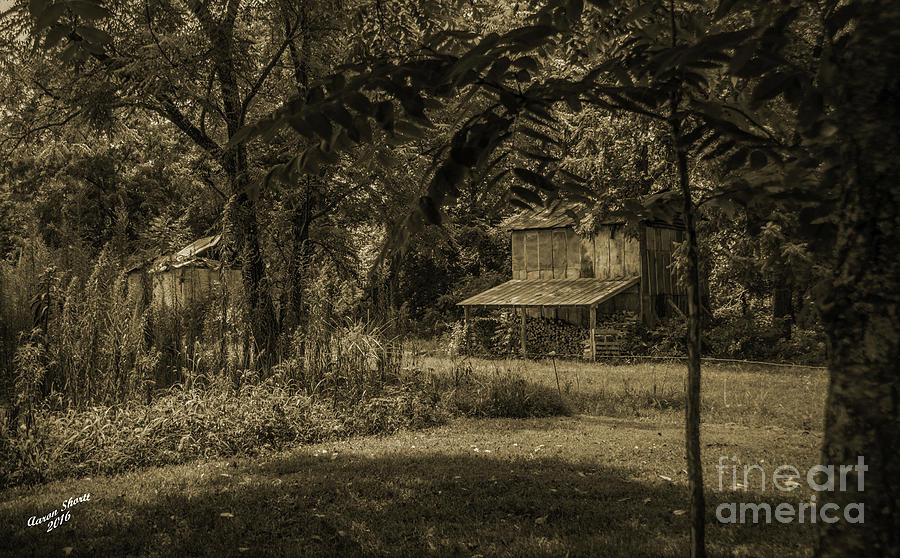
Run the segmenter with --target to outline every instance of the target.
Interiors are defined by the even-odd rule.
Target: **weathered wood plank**
[[[608,271],[608,237],[602,226],[593,239],[593,253],[592,257],[594,262],[594,278],[606,278]]]
[[[609,266],[608,277],[620,277],[624,276],[623,263],[623,233],[611,227],[608,245],[609,255]]]
[[[581,277],[590,278],[595,277],[594,272],[594,245],[593,238],[589,236],[580,237],[580,243]]]
[[[571,228],[566,229],[567,245],[567,269],[574,269],[578,270],[578,276],[580,276],[581,270],[582,253],[581,246],[581,237],[574,232]]]
[[[552,234],[552,230],[542,230],[538,232],[538,256],[539,262],[540,278],[545,279],[552,279],[553,269]]]
[[[553,274],[553,278],[561,279],[566,277],[567,263],[567,231],[563,229],[552,230],[553,240],[553,260],[552,264]]]
[[[537,231],[525,231],[525,269],[529,272],[539,270],[538,237]],[[531,278],[530,272],[527,278]]]
[[[513,276],[516,277],[516,272],[523,270],[525,270],[525,235],[524,231],[513,231],[511,235],[511,242],[512,266]]]
[[[627,275],[639,275],[641,270],[640,257],[640,242],[638,238],[623,235],[624,249],[624,273]]]

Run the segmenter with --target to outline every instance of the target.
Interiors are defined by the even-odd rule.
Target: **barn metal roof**
[[[541,228],[561,228],[575,225],[574,215],[579,214],[584,210],[577,204],[558,201],[549,207],[534,211],[526,211],[515,215],[506,220],[503,224],[506,230],[517,230]]]
[[[216,246],[221,240],[221,235],[214,235],[199,239],[180,250],[175,255],[176,259],[184,259],[199,256],[208,250]]]
[[[639,282],[639,277],[632,276],[618,279],[603,279],[585,278],[575,279],[511,280],[462,301],[457,305],[464,306],[527,307],[591,306],[605,301]]]
[[[533,229],[544,229],[563,228],[576,225],[578,220],[583,219],[588,210],[580,203],[561,200],[556,200],[548,207],[521,212],[506,219],[502,224],[506,231]],[[666,228],[684,229],[685,227],[680,211],[666,220],[658,218],[645,218],[640,220],[650,226]],[[603,218],[595,216],[594,225],[611,225],[625,223],[628,219],[620,215],[613,214]]]
[[[214,235],[201,238],[191,243],[175,253],[160,256],[137,263],[127,269],[126,273],[144,272],[157,273],[189,266],[193,267],[215,269],[219,268],[222,264],[218,259],[207,257],[212,249],[219,245],[222,239],[222,235]],[[239,267],[233,264],[230,268],[234,269]]]

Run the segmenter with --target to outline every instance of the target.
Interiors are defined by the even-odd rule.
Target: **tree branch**
[[[244,100],[241,105],[242,123],[247,112],[252,101],[279,60],[288,46],[294,38],[294,34],[299,26],[299,21],[295,20],[293,26],[288,28],[285,39],[277,50],[256,81],[251,87]]]
[[[218,160],[221,156],[222,150],[221,146],[191,122],[178,108],[173,101],[164,95],[158,95],[157,99],[163,106],[157,106],[149,104],[144,104],[143,106],[160,114],[166,118],[183,132],[200,147]]]
[[[26,131],[17,136],[11,136],[6,138],[0,143],[0,147],[10,141],[15,141],[15,143],[10,150],[10,153],[14,151],[27,139],[41,131],[57,127],[62,127],[76,117],[81,114],[82,110],[78,110],[65,117],[63,120],[44,124]]]

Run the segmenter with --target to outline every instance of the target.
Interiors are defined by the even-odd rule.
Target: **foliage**
[[[42,481],[65,477],[115,473],[146,466],[182,463],[191,459],[247,455],[352,435],[394,431],[399,428],[419,428],[442,422],[446,418],[439,409],[423,400],[420,395],[402,388],[392,393],[337,409],[329,401],[316,400],[275,378],[235,389],[226,381],[220,380],[209,385],[190,388],[177,386],[147,403],[133,401],[122,405],[90,407],[83,410],[55,411],[45,407],[35,409],[33,425],[15,430],[4,428],[0,437],[3,459],[0,469],[3,485]]]
[[[401,429],[418,429],[442,423],[454,416],[485,417],[540,417],[569,413],[568,406],[557,392],[509,373],[475,381],[454,382],[451,378],[418,373],[376,381],[359,375],[333,377],[332,381],[340,380],[333,392],[321,382],[312,393],[280,374],[261,381],[249,381],[254,373],[248,371],[238,388],[227,378],[195,379],[190,386],[176,385],[146,402],[132,400],[118,405],[58,410],[40,402],[34,405],[30,423],[13,421],[0,427],[0,448],[4,457],[0,467],[0,485],[31,483],[72,476],[117,473],[142,466],[182,463],[191,459],[250,455],[355,435],[391,433]]]
[[[507,312],[492,316],[478,316],[470,320],[467,329],[463,321],[454,322],[448,333],[451,346],[456,347],[459,355],[490,356],[502,357],[516,353],[518,345],[516,341],[516,321],[514,316]]]

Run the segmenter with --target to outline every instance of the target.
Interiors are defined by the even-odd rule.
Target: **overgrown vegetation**
[[[66,477],[117,473],[143,466],[181,463],[199,458],[226,457],[276,451],[299,445],[368,434],[388,434],[401,429],[418,429],[446,422],[449,418],[463,416],[486,418],[513,417],[543,417],[568,413],[567,403],[553,390],[509,373],[492,377],[387,372],[383,375],[363,377],[346,374],[347,368],[336,368],[317,382],[312,392],[288,377],[277,375],[259,381],[249,372],[236,383],[223,376],[211,379],[195,378],[189,387],[179,384],[154,395],[149,402],[133,400],[117,405],[62,409],[38,402],[24,420],[0,426],[0,486],[39,482]]]

